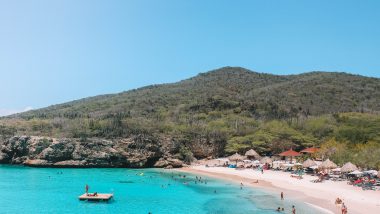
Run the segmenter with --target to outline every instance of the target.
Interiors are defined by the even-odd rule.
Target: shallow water
[[[207,180],[207,184],[194,181],[195,175],[186,174],[186,178],[180,178],[177,172],[158,169],[107,169],[103,168],[91,169],[67,169],[33,168],[18,166],[0,165],[0,213],[119,213],[146,214],[150,212],[154,214],[233,214],[273,214],[278,212],[274,211],[278,206],[285,207],[286,213],[290,213],[290,205],[295,204],[297,208],[297,213],[318,214],[312,208],[301,202],[293,201],[282,202],[275,196],[264,191],[250,188],[240,189],[239,184],[208,178],[202,178]],[[100,203],[79,201],[78,196],[84,193],[85,184],[90,185],[90,192],[107,193],[114,193],[114,201]],[[188,185],[183,184],[188,181]]]

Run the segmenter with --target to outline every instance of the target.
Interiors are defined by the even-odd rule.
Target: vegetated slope
[[[324,72],[314,72],[297,75],[274,75],[253,72],[240,67],[224,67],[175,83],[149,86],[117,94],[96,96],[10,116],[0,120],[0,135],[33,135],[77,138],[83,141],[92,137],[116,139],[138,136],[149,136],[161,145],[169,147],[173,154],[188,159],[193,155],[198,158],[230,154],[236,152],[244,153],[248,148],[254,148],[261,154],[275,154],[289,148],[298,149],[314,145],[323,147],[324,155],[339,162],[354,159],[360,156],[360,161],[364,160],[372,166],[380,166],[380,158],[374,158],[366,153],[380,154],[380,115],[380,79],[342,73]]]
[[[193,112],[201,112],[205,113],[216,110],[223,110],[234,109],[238,111],[245,111],[255,118],[266,119],[278,119],[292,117],[297,114],[312,115],[318,115],[336,112],[372,112],[380,110],[380,79],[342,73],[313,72],[304,74],[283,76],[251,72],[243,68],[229,67],[214,70],[177,83],[149,86],[117,94],[96,96],[15,115],[12,116],[25,119],[38,118],[54,118],[58,117],[69,118],[99,118],[120,113],[130,117],[147,117],[154,116],[160,111],[174,112],[178,111]]]

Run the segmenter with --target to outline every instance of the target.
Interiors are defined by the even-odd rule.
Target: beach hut
[[[332,169],[337,168],[337,165],[333,162],[330,160],[328,159],[323,162],[322,163],[319,167],[319,168],[326,169]]]
[[[265,157],[261,159],[260,162],[262,164],[269,164],[273,162],[271,158],[267,157]]]
[[[245,157],[241,155],[240,155],[237,153],[236,153],[232,155],[227,158],[231,161],[236,161],[236,163],[239,161],[241,161],[245,159]]]
[[[351,163],[351,162],[347,162],[349,163],[344,164],[341,169],[341,172],[345,173],[350,172],[354,172],[352,171],[358,170],[357,166]]]
[[[317,166],[317,165],[313,160],[309,159],[307,159],[307,160],[303,162],[302,167],[307,168],[309,168],[313,166]]]
[[[319,149],[314,147],[310,147],[312,148],[307,148],[299,152],[301,153],[305,153],[312,154],[318,152]]]
[[[302,155],[301,154],[291,149],[290,150],[280,153],[279,156],[286,157],[290,157],[291,159],[291,163],[292,161],[294,156],[295,157]]]
[[[257,160],[261,158],[261,157],[255,150],[251,149],[249,150],[245,153],[245,157],[246,156],[250,159],[255,159]]]

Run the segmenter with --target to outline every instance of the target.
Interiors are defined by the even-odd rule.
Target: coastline
[[[262,174],[255,170],[238,170],[227,168],[218,167],[190,166],[192,167],[176,169],[178,171],[198,174],[234,182],[238,184],[242,183],[251,188],[259,188],[278,195],[283,191],[286,197],[300,201],[301,201],[309,205],[326,213],[341,214],[340,207],[334,204],[336,198],[341,197],[348,207],[348,213],[353,214],[358,214],[362,213],[371,214],[377,214],[380,208],[380,191],[364,191],[358,188],[348,185],[344,182],[338,182],[326,181],[323,183],[315,183],[309,182],[316,178],[308,175],[306,175],[302,180],[291,178],[289,173],[274,171],[266,171]],[[255,183],[257,179],[259,182]]]

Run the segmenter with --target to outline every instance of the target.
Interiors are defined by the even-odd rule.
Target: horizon
[[[148,1],[114,1],[110,3],[99,1],[76,1],[54,2],[41,0],[33,2],[24,1],[0,3],[0,23],[2,27],[0,36],[1,76],[5,80],[0,86],[0,90],[6,93],[0,94],[0,116],[9,115],[27,110],[40,108],[102,94],[112,94],[151,85],[177,82],[226,65],[243,67],[252,71],[277,75],[287,75],[305,73],[316,71],[331,72],[342,72],[370,77],[380,78],[380,63],[376,58],[380,51],[380,31],[376,26],[380,16],[376,10],[380,3],[375,1],[367,1],[359,4],[354,1],[340,1],[298,2],[290,0],[278,3],[274,1],[242,1],[239,5],[226,1],[219,1],[217,5],[210,1],[179,2],[173,1],[152,2]]]

